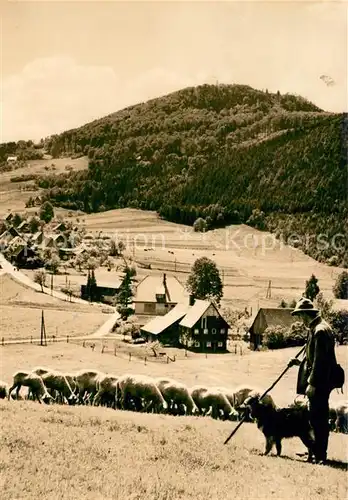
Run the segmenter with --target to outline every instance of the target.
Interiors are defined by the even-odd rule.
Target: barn
[[[291,315],[293,308],[260,308],[253,321],[249,328],[250,340],[250,344],[253,349],[257,349],[262,344],[263,336],[264,331],[269,327],[275,327],[279,326],[287,328],[291,328],[291,326],[299,319]]]
[[[176,306],[163,316],[157,316],[141,328],[141,335],[148,341],[158,341],[163,344],[175,346],[179,344],[179,323],[188,311],[190,306],[186,304],[177,304]]]

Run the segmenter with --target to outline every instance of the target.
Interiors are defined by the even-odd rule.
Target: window
[[[212,330],[212,334],[216,334],[216,330],[214,327]]]
[[[194,334],[197,334],[195,335],[199,334],[199,329],[194,329]]]
[[[147,313],[155,313],[156,311],[156,304],[154,303],[145,303],[144,306],[144,312]]]
[[[223,347],[223,342],[218,342],[218,347]]]
[[[194,344],[195,347],[200,347],[200,342],[199,341],[195,341]]]
[[[203,333],[206,334],[208,334],[208,330],[209,329],[205,328]]]
[[[206,343],[206,347],[212,348],[211,347],[211,342],[209,341],[207,342]]]
[[[207,327],[207,317],[202,317],[201,320],[201,327],[204,329],[208,328]]]
[[[221,328],[220,332],[221,334],[225,334],[225,329],[223,328]]]

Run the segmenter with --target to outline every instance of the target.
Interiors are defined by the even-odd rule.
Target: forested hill
[[[53,155],[89,154],[89,171],[65,174],[61,177],[42,180],[41,187],[48,188],[47,195],[57,204],[71,208],[79,208],[88,212],[128,206],[154,210],[170,220],[191,224],[199,217],[205,217],[211,228],[228,223],[246,222],[287,236],[291,233],[318,235],[323,232],[328,239],[337,233],[345,233],[347,189],[347,116],[324,112],[305,99],[294,95],[264,92],[240,85],[203,85],[198,87],[187,88],[147,102],[136,105],[48,139],[48,147]],[[334,248],[323,248],[312,239],[308,242],[299,241],[299,245],[313,257],[336,264],[347,264],[346,249],[337,243]]]

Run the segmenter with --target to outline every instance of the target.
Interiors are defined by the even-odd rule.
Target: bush
[[[335,298],[340,299],[348,299],[348,273],[347,271],[343,271],[337,278],[337,279],[333,288],[333,291]]]
[[[276,327],[268,327],[265,331],[263,335],[263,345],[266,345],[270,349],[277,349],[281,348],[286,347],[286,339],[287,331],[284,327],[278,326]]]
[[[202,218],[197,218],[199,219],[196,219],[193,225],[193,227],[195,232],[202,232],[206,231],[208,226],[206,221]]]

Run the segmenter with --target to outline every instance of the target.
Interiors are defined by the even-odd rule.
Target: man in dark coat
[[[335,344],[333,332],[329,324],[323,320],[318,310],[314,308],[313,302],[303,296],[298,302],[294,310],[291,314],[300,318],[309,329],[304,358],[301,363],[298,359],[291,359],[288,366],[300,365],[297,383],[297,393],[307,395],[309,403],[310,421],[314,432],[315,444],[314,454],[316,463],[324,464],[326,460],[329,435],[329,399],[332,388],[332,373],[333,367],[336,363],[335,351],[334,348]]]

